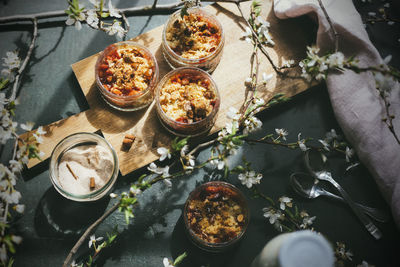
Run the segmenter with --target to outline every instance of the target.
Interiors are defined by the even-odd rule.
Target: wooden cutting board
[[[56,144],[65,137],[76,132],[94,132],[100,130],[116,151],[119,158],[120,172],[125,175],[158,159],[157,146],[168,146],[174,136],[168,133],[160,124],[153,104],[144,110],[132,112],[125,112],[117,111],[108,106],[100,96],[95,84],[94,68],[98,53],[72,65],[73,70],[91,109],[43,127],[47,132],[39,149],[45,153],[44,159],[48,158]],[[246,22],[241,18],[237,5],[231,3],[221,3],[205,7],[209,12],[215,14],[221,23],[225,32],[225,44],[221,61],[212,75],[218,87],[221,97],[221,105],[217,120],[210,134],[214,133],[222,128],[228,120],[225,115],[229,107],[235,107],[239,109],[244,101],[246,92],[244,82],[250,71],[250,57],[252,50],[252,45],[240,39],[241,33],[245,31]],[[296,62],[304,58],[307,43],[305,30],[297,20],[281,21],[276,18],[272,9],[272,1],[263,1],[263,17],[267,19],[271,25],[270,31],[276,46],[267,49],[272,58],[277,65],[281,65],[284,60],[294,59]],[[311,86],[300,79],[285,78],[276,74],[265,56],[260,53],[260,72],[273,73],[274,76],[265,87],[261,88],[258,96],[268,99],[278,93],[284,93],[288,98],[307,89]],[[163,58],[160,45],[163,25],[132,39],[147,47],[155,56],[158,62],[161,77],[171,70]],[[137,138],[131,149],[127,152],[121,149],[121,144],[126,133],[134,134]],[[251,2],[241,3],[245,15],[249,14]],[[28,164],[28,169],[40,162],[33,158]],[[293,75],[300,72],[299,68],[296,68],[289,74]]]

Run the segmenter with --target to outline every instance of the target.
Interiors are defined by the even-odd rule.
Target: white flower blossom
[[[251,86],[253,81],[251,77],[247,77],[244,82],[244,84],[246,87],[250,87]]]
[[[301,225],[300,224],[300,228],[305,229],[311,225],[312,225],[314,221],[316,218],[316,216],[311,217],[307,216],[303,218],[303,221]]]
[[[286,136],[288,135],[288,131],[287,131],[284,129],[283,128],[279,129],[276,128],[275,131],[278,135],[278,136],[282,137],[283,140],[286,140]]]
[[[216,166],[218,170],[222,170],[224,168],[225,164],[226,163],[222,160],[218,159],[214,159],[210,161],[210,164]]]
[[[346,249],[345,244],[344,244],[340,242],[336,242],[335,254],[341,258],[342,259],[350,260],[351,262],[353,255],[353,253],[349,250],[346,251]]]
[[[345,154],[347,163],[348,161],[349,163],[351,158],[354,154],[354,150],[349,148],[350,147],[346,147]]]
[[[123,38],[126,33],[125,29],[122,27],[121,26],[121,22],[117,21],[115,21],[110,27],[106,28],[106,32],[111,36],[116,34],[119,36],[117,37]]]
[[[390,54],[383,59],[384,64],[387,64],[385,65],[389,64],[392,58],[392,55]]]
[[[253,132],[261,128],[262,127],[262,123],[257,117],[253,116],[249,116],[244,122],[244,127],[243,133],[246,135],[251,132]]]
[[[109,0],[108,5],[108,10],[111,17],[121,18],[121,16],[118,10],[119,9],[114,8],[112,4],[111,0]]]
[[[31,131],[33,129],[34,123],[32,122],[27,122],[25,125],[24,123],[20,124],[21,129],[25,130],[26,131]]]
[[[36,134],[41,135],[43,135],[47,133],[48,132],[44,131],[42,126],[38,127],[38,129],[36,130]]]
[[[298,142],[297,142],[299,146],[299,147],[303,152],[307,151],[308,148],[307,147],[305,144],[305,139],[300,139],[301,137],[301,133],[299,133],[298,136]]]
[[[3,66],[10,70],[18,69],[19,68],[21,63],[21,59],[18,56],[18,52],[16,51],[9,51],[7,52],[6,53],[6,57],[3,58]]]
[[[287,196],[283,196],[279,198],[280,205],[280,209],[284,211],[286,206],[291,207],[292,207],[292,198],[286,197]]]
[[[20,192],[14,190],[14,191],[10,193],[8,192],[1,192],[1,197],[4,201],[9,203],[10,204],[18,204],[19,200],[20,200],[21,196]]]
[[[328,57],[328,64],[330,68],[336,68],[334,67],[343,68],[344,61],[345,59],[344,54],[340,52],[336,52]]]
[[[14,160],[10,160],[9,162],[9,166],[11,170],[13,173],[17,173],[21,171],[23,167],[23,166],[20,161]]]
[[[386,3],[383,5],[385,8],[389,8],[390,7],[390,3]]]
[[[246,27],[245,30],[245,32],[241,34],[241,39],[246,39],[244,40],[248,43],[252,43],[252,32],[250,28],[248,27]]]
[[[87,15],[87,16],[86,20],[87,24],[96,29],[98,29],[99,19],[95,10],[91,9],[92,10],[88,10]]]
[[[142,191],[138,188],[134,186],[131,186],[130,189],[130,193],[134,196],[136,196],[142,193]]]
[[[15,210],[19,213],[24,213],[25,209],[25,205],[19,204],[15,206]]]
[[[88,243],[90,249],[92,245],[95,245],[95,243],[102,240],[103,238],[104,237],[100,237],[96,238],[95,235],[91,235],[90,237],[89,244]]]
[[[160,159],[158,160],[162,161],[168,157],[170,159],[171,157],[170,150],[164,147],[160,147],[157,149],[157,153],[160,155]]]
[[[283,215],[279,210],[277,211],[270,207],[265,207],[267,208],[263,208],[263,212],[264,212],[263,216],[268,219],[270,224],[275,224]]]
[[[118,195],[114,193],[110,193],[109,197],[110,195],[110,198],[116,198]]]
[[[21,243],[23,239],[21,238],[23,237],[12,235],[11,238],[14,243],[17,244],[17,245]]]
[[[168,258],[165,258],[164,257],[163,262],[164,267],[174,267],[174,266],[170,261]]]
[[[330,146],[329,145],[325,140],[319,139],[318,141],[323,145],[323,149],[327,151],[330,151]]]
[[[237,121],[231,121],[233,122],[228,122],[225,124],[225,128],[224,128],[227,133],[227,134],[231,134],[236,131],[237,131],[239,126]]]
[[[295,61],[292,59],[290,60],[283,60],[282,65],[282,67],[288,67],[288,68],[294,65]]]
[[[326,139],[325,139],[328,143],[332,141],[333,140],[338,139],[338,137],[339,137],[334,129],[331,129],[330,131],[326,133]]]
[[[374,76],[377,88],[381,91],[388,92],[390,92],[392,89],[395,83],[395,82],[392,76],[388,75],[385,75],[379,72],[378,73],[374,73]]]
[[[69,16],[65,23],[69,26],[74,24],[76,29],[79,30],[81,30],[82,26],[81,21],[84,21],[85,19],[86,18],[84,13],[82,12],[80,12],[79,15],[69,15]]]
[[[256,174],[254,171],[247,171],[247,172],[239,174],[238,178],[241,182],[242,184],[247,186],[247,188],[251,188],[254,184],[259,184],[263,176],[261,173]]]
[[[262,74],[262,80],[263,84],[266,84],[271,78],[272,80],[273,75],[272,73],[268,74],[267,75],[264,71]]]
[[[183,159],[189,151],[189,147],[188,145],[184,145],[181,150],[180,153],[180,155]]]
[[[228,110],[227,114],[226,115],[228,119],[233,120],[238,120],[240,117],[240,115],[237,109],[233,107],[230,107]]]

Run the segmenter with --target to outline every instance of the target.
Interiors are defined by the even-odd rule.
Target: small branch
[[[108,210],[98,219],[91,225],[90,225],[71,250],[64,262],[62,267],[70,267],[72,260],[72,258],[76,253],[79,248],[86,239],[87,239],[94,229],[96,227],[104,220],[116,210],[118,209],[120,203],[118,202]]]
[[[236,4],[241,15],[241,16],[245,21],[247,25],[250,29],[253,37],[256,41],[257,39],[258,47],[261,51],[266,57],[272,66],[275,71],[279,74],[283,75],[284,73],[280,70],[290,68],[292,67],[288,67],[284,66],[280,67],[276,66],[269,54],[268,52],[262,44],[257,34],[249,22],[244,16],[244,14],[240,5],[240,2],[236,2]]]
[[[336,30],[325,8],[322,2],[322,0],[318,0],[319,5],[321,8],[330,26],[330,28],[334,36],[335,40],[335,52],[338,52],[339,44],[339,35]]]
[[[130,28],[130,24],[124,12],[121,12],[122,19],[125,27],[124,27],[127,33],[129,32]]]
[[[209,141],[198,145],[187,154],[189,156],[193,155],[195,153],[200,149],[211,145],[215,143],[217,140],[215,139],[210,141]]]
[[[155,8],[157,5],[158,0],[154,0],[152,7]]]
[[[183,5],[183,1],[178,1],[171,3],[167,4],[163,4],[157,5],[157,1],[150,5],[145,5],[137,7],[123,8],[118,10],[126,15],[131,15],[146,12],[155,12],[170,11],[175,9]],[[39,20],[40,19],[61,17],[65,17],[69,15],[67,15],[64,10],[60,10],[56,11],[52,11],[48,12],[36,13],[24,15],[17,15],[2,17],[0,19],[0,24],[17,22],[24,21],[29,21],[35,19]],[[245,2],[250,0],[210,0],[206,2],[223,2],[232,3]],[[108,11],[107,9],[103,9],[104,12]]]
[[[380,95],[383,101],[384,101],[385,107],[386,117],[388,118],[384,119],[384,121],[387,126],[394,137],[399,145],[400,145],[400,141],[398,136],[394,129],[393,120],[394,117],[390,114],[389,108],[390,104],[385,95],[385,92],[380,92]]]
[[[382,22],[393,22],[400,23],[400,19],[390,18],[377,18],[375,19],[368,19],[364,22],[366,23],[370,23],[370,24]]]
[[[37,21],[36,17],[32,19],[33,25],[33,30],[32,39],[26,56],[21,67],[18,70],[13,87],[11,96],[10,97],[10,102],[15,100],[19,90],[19,86],[20,80],[25,69],[29,61],[33,51],[38,33]]]

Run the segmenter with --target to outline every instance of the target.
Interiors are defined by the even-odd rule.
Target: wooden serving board
[[[168,146],[174,136],[164,130],[157,117],[154,104],[143,110],[134,112],[125,112],[117,111],[108,106],[101,97],[95,85],[94,65],[99,54],[95,54],[72,65],[73,70],[91,109],[65,119],[53,123],[44,127],[47,132],[39,149],[45,153],[44,159],[48,158],[56,144],[65,137],[76,132],[94,132],[100,130],[118,153],[121,174],[125,175],[158,159],[157,146]],[[222,128],[228,120],[225,115],[229,107],[235,107],[239,109],[244,101],[246,92],[244,81],[250,72],[250,56],[252,52],[252,45],[240,39],[241,33],[245,31],[246,23],[241,17],[237,5],[230,3],[213,4],[206,8],[209,12],[215,14],[221,23],[225,32],[225,44],[221,61],[212,76],[218,87],[221,97],[221,105],[217,120],[210,133],[214,133]],[[272,9],[272,1],[263,1],[263,15],[271,24],[270,31],[276,46],[267,49],[272,58],[277,65],[281,65],[284,60],[293,59],[297,61],[305,57],[306,46],[307,42],[304,31],[296,20],[286,21],[281,21],[276,18]],[[260,88],[259,96],[268,99],[278,93],[284,93],[288,98],[309,88],[309,84],[300,79],[287,78],[276,75],[267,59],[260,52],[260,72],[273,73],[273,77],[264,88]],[[160,45],[163,25],[132,39],[147,47],[155,56],[158,62],[161,77],[171,70],[163,58]],[[134,134],[137,138],[132,147],[128,152],[121,150],[122,141],[126,133]],[[241,3],[246,16],[249,12],[251,2]],[[33,158],[28,164],[28,169],[40,162]],[[300,69],[296,68],[291,71],[291,75],[298,73]]]

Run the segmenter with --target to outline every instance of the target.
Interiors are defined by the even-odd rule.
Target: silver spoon
[[[382,237],[382,233],[374,224],[369,217],[365,215],[362,211],[354,202],[344,189],[333,179],[331,173],[325,170],[321,170],[320,168],[323,164],[320,161],[318,165],[312,165],[318,167],[316,168],[311,167],[309,155],[310,151],[309,149],[305,154],[305,162],[306,166],[313,177],[330,183],[336,188],[361,222],[362,222],[364,226],[373,237],[378,240]],[[317,159],[321,160],[319,153]],[[315,163],[318,161],[314,162]]]
[[[312,199],[316,198],[320,196],[327,196],[327,197],[345,202],[345,200],[341,197],[326,190],[318,185],[318,180],[305,173],[298,172],[294,173],[290,176],[290,182],[292,187],[296,193],[303,197],[307,198]],[[377,221],[382,222],[386,222],[390,219],[389,215],[385,212],[381,210],[360,204],[355,202],[356,206],[357,206],[366,214]]]

